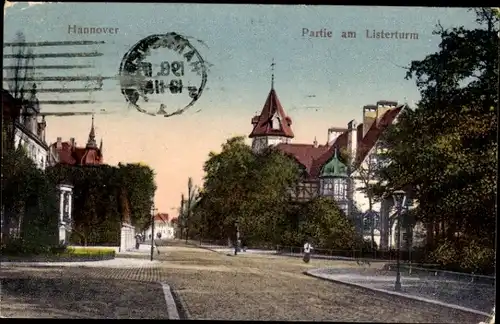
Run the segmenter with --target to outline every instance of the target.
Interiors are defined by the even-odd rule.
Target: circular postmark
[[[119,68],[119,76],[121,91],[128,103],[135,107],[138,111],[151,115],[162,115],[166,117],[181,114],[194,105],[201,95],[207,82],[207,67],[204,60],[198,51],[189,41],[187,37],[172,32],[165,34],[151,35],[138,42],[124,55]]]

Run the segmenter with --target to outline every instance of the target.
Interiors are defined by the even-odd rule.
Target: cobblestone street
[[[133,282],[126,280],[102,279],[93,279],[87,278],[86,269],[81,269],[77,273],[67,271],[67,269],[48,269],[36,270],[20,269],[2,270],[1,277],[1,299],[0,314],[5,317],[28,318],[89,318],[142,319],[151,318],[155,319],[168,318],[161,284],[148,282]]]
[[[20,316],[15,307],[22,304],[41,305],[43,300],[48,309],[64,309],[65,313],[53,314],[48,317],[127,318],[167,318],[165,299],[157,282],[165,282],[172,286],[183,301],[190,319],[238,320],[310,320],[427,323],[479,323],[483,318],[477,315],[425,303],[381,294],[305,276],[302,271],[319,267],[359,268],[356,262],[321,260],[314,260],[309,264],[304,264],[300,259],[268,256],[235,257],[192,247],[161,247],[161,254],[154,257],[163,261],[153,268],[122,269],[69,267],[65,268],[2,268],[2,315],[7,316]],[[86,290],[83,297],[79,298],[77,292]],[[33,309],[32,314],[40,311],[40,307]],[[25,317],[34,317],[25,311]],[[58,304],[49,300],[60,300]],[[372,264],[372,268],[379,266]]]

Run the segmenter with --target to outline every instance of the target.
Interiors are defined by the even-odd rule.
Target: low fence
[[[423,265],[416,265],[409,263],[405,263],[400,265],[400,270],[402,274],[412,277],[425,278],[429,280],[450,280],[464,282],[468,282],[482,284],[489,286],[494,287],[496,281],[496,277],[492,276],[480,275],[472,273],[467,273],[427,268]],[[391,271],[396,271],[397,265],[393,263],[389,263],[384,266],[384,270]]]
[[[399,257],[402,262],[424,263],[430,253],[426,249],[421,249],[409,251],[397,250],[393,249],[389,250],[364,250],[360,249],[342,250],[315,248],[310,252],[314,256],[330,256],[360,259],[365,259],[385,261],[390,261],[397,260],[399,253]],[[283,254],[296,254],[294,253],[303,254],[303,248],[296,246],[277,246],[276,249],[278,253]]]
[[[396,260],[396,253],[381,253],[378,251],[366,251],[353,249],[351,250],[319,249],[315,248],[311,250],[311,256],[318,258],[340,258],[355,259],[378,260]],[[281,246],[277,245],[276,250],[277,254],[284,255],[302,255],[304,251],[303,247],[291,246]]]

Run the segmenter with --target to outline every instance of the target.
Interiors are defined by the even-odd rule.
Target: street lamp
[[[239,247],[239,235],[240,237],[239,228],[239,221],[237,220],[235,221],[236,233],[236,237],[235,250],[234,255],[237,255]]]
[[[397,260],[396,269],[397,273],[396,274],[395,291],[401,291],[401,284],[400,261],[400,257],[401,235],[401,219],[402,209],[406,202],[407,198],[405,192],[402,190],[397,190],[393,192],[393,196],[394,204],[396,208],[397,212],[398,229],[397,236]]]
[[[151,209],[151,219],[152,223],[151,224],[151,246],[150,257],[150,261],[153,261],[154,249],[154,238],[155,220],[155,213],[157,210],[154,205],[154,203],[153,202]]]

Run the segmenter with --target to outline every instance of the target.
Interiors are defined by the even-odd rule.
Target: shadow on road
[[[112,280],[99,280],[83,278],[59,277],[61,278],[23,277],[18,275],[13,278],[5,277],[1,278],[1,290],[2,316],[9,317],[38,318],[155,318],[168,318],[163,293],[159,284]]]

